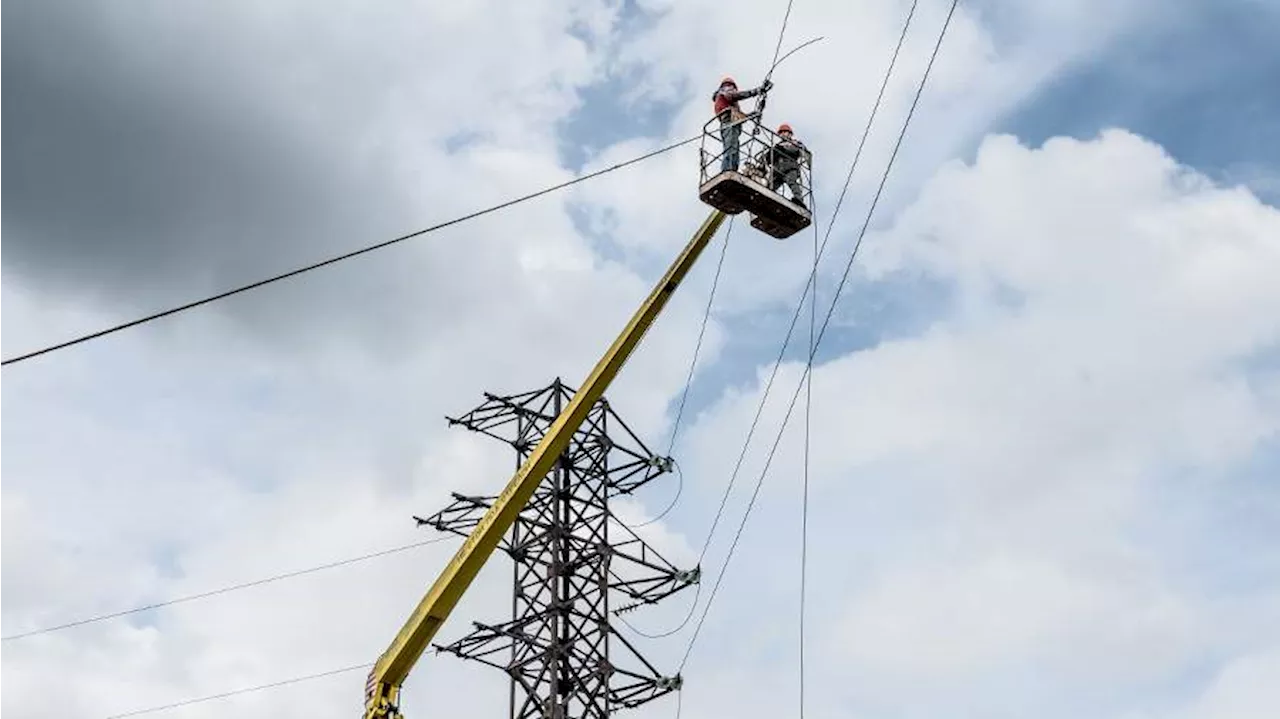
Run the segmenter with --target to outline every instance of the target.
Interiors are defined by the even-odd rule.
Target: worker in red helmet
[[[771,170],[769,183],[770,189],[776,191],[784,182],[790,191],[792,202],[805,208],[805,192],[803,187],[801,167],[812,158],[808,149],[801,141],[794,137],[793,129],[788,123],[782,123],[777,130],[778,140],[767,151]]]
[[[733,77],[724,77],[713,96],[714,112],[720,123],[720,131],[723,145],[722,158],[722,171],[737,171],[739,163],[739,138],[743,122],[747,117],[738,106],[739,101],[753,97],[768,91],[772,86],[771,80],[766,80],[760,87],[745,91],[739,91]]]

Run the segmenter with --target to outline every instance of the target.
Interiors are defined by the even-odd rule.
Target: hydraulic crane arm
[[[607,351],[529,456],[470,534],[418,605],[386,651],[379,658],[367,679],[364,719],[400,719],[399,696],[401,685],[420,656],[531,497],[543,478],[552,468],[591,409],[602,396],[723,222],[726,214],[717,209],[710,214]]]

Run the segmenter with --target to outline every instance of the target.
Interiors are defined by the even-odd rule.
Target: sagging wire
[[[638,524],[628,524],[614,515],[614,519],[627,528],[634,529],[646,526],[662,519],[674,509],[680,499],[684,484],[684,477],[678,462],[674,460],[673,453],[684,413],[712,308],[727,253],[735,218],[730,217],[703,316],[678,407],[671,431],[665,456],[671,460],[677,471],[677,492],[667,506],[655,516]]]
[[[815,353],[826,333],[837,304],[844,289],[859,249],[864,239],[877,206],[884,191],[884,186],[888,181],[888,177],[906,136],[906,131],[909,127],[924,91],[924,87],[932,73],[934,60],[937,60],[938,52],[942,46],[942,41],[946,36],[947,28],[951,26],[951,18],[955,13],[956,5],[959,5],[959,0],[952,0],[951,7],[933,50],[923,76],[918,87],[916,87],[915,95],[898,136],[889,159],[882,175],[868,211],[849,258],[845,265],[845,270],[836,286],[836,293],[831,302],[814,343]],[[683,671],[687,662],[709,611],[718,591],[728,567],[746,524],[760,492],[760,488],[763,484],[782,438],[782,434],[786,431],[787,422],[791,420],[791,413],[795,408],[796,401],[800,396],[800,390],[804,388],[805,381],[809,379],[809,368],[805,369],[804,375],[800,377],[800,385],[797,384],[795,393],[791,395],[791,401],[787,408],[786,414],[782,418],[782,422],[767,458],[765,458],[764,467],[755,483],[755,487],[738,527],[723,564],[708,598],[700,618],[694,629],[694,633],[685,652],[685,658],[681,660],[680,666]],[[812,367],[811,361],[806,367]]]
[[[804,384],[809,379],[812,355],[820,345],[828,327],[836,306],[846,284],[858,251],[864,238],[921,96],[959,0],[952,0],[951,6],[892,151],[852,251],[847,262],[810,354],[810,361],[791,399],[776,436],[719,573],[680,664],[681,673],[686,664],[726,572],[769,469]]]
[[[124,610],[98,615],[5,636],[0,640],[9,641],[63,630],[193,601],[199,600],[246,589],[383,557],[447,541],[455,537],[442,536],[319,565],[202,592],[173,598]]]
[[[355,250],[174,307],[51,345],[1,360],[0,366],[7,366],[67,348],[202,306],[331,265],[486,215],[586,181],[660,155],[693,142],[701,137],[701,133],[633,158],[467,214],[438,224]]]
[[[807,553],[811,433],[812,387],[813,380],[812,369],[816,348],[817,275],[819,256],[819,240],[817,226],[815,222],[813,246],[813,290],[810,296],[810,318],[808,354],[806,368],[806,390],[801,501],[801,533],[798,623],[798,718],[803,719],[805,704],[805,633],[807,574]],[[816,200],[816,191],[811,191],[814,204],[814,216],[817,217]]]
[[[816,272],[810,272],[803,292],[797,303],[777,356],[765,385],[763,392],[734,468],[727,484],[700,554],[699,564],[705,556],[724,511],[728,499],[735,484],[780,367],[790,343],[796,325],[808,294],[816,281]],[[918,0],[914,0],[911,6],[865,126],[848,173],[825,232],[823,241],[819,249],[819,258],[825,255],[825,250],[829,242],[836,218],[839,214],[878,112],[918,4]]]
[[[615,613],[616,617],[633,632],[642,637],[648,639],[659,639],[671,636],[682,630],[688,623],[694,615],[701,592],[702,585],[699,582],[695,587],[694,597],[690,603],[688,611],[685,616],[679,624],[673,628],[664,632],[656,633],[647,633],[637,628],[633,625],[620,613]]]
[[[374,665],[365,663],[314,674],[296,677],[260,685],[248,687],[162,705],[111,715],[105,719],[121,719],[188,706],[264,690],[367,669]]]

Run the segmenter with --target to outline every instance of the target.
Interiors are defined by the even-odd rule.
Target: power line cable
[[[815,350],[817,291],[817,275],[819,255],[819,237],[815,223],[813,243],[813,270],[814,280],[813,291],[810,295],[810,320],[807,371],[808,380],[805,384],[806,392],[801,510],[801,535],[798,634],[799,638],[798,657],[798,718],[803,719],[805,704],[805,618],[807,575],[807,545],[808,531],[810,454],[812,394],[812,375],[811,371]],[[816,192],[811,192],[811,196],[816,197]]]
[[[3,637],[0,641],[8,641],[62,630],[192,601],[198,600],[305,575],[374,559],[441,542],[454,538],[450,536],[443,536],[419,542],[413,543],[299,570],[275,575],[269,577],[175,598],[111,613],[98,615],[57,625],[42,628]]]
[[[763,89],[752,113],[756,119],[751,131],[751,137],[753,141],[757,136],[761,127],[760,122],[763,118],[763,114],[767,105],[768,93],[767,87],[774,71],[780,63],[779,56],[781,45],[784,39],[787,26],[794,0],[788,0],[787,6],[778,36],[772,61],[763,81],[761,87]],[[787,56],[812,43],[822,38],[817,38],[803,44],[789,52]]]
[[[684,475],[678,464],[672,461],[676,468],[677,486],[677,491],[673,497],[663,510],[650,519],[634,524],[628,524],[619,518],[611,512],[611,515],[621,524],[630,529],[635,529],[649,525],[661,520],[674,509],[681,497],[684,485]]]
[[[774,62],[766,76],[770,78],[774,70],[788,58],[800,50],[810,45],[825,39],[825,36],[818,36],[808,40],[794,48],[780,58],[774,61]]]
[[[647,633],[637,628],[633,625],[622,615],[616,615],[619,620],[633,632],[642,637],[648,639],[659,639],[671,636],[682,630],[690,621],[696,610],[698,599],[700,598],[702,585],[698,583],[695,587],[694,596],[690,603],[688,611],[680,623],[668,630],[662,632],[652,633]]]
[[[800,392],[806,385],[806,381],[811,372],[812,362],[830,321],[868,227],[909,125],[951,19],[959,0],[953,0],[951,7],[909,111],[884,172],[863,225],[824,320],[821,330],[811,345],[805,372],[790,403],[757,485],[725,562],[717,582],[713,588],[712,597],[708,602],[707,610],[719,587],[730,558],[741,534],[772,460]],[[117,715],[108,719],[117,719],[142,713],[180,706],[311,679],[367,668],[371,664],[363,664],[331,671],[211,696],[121,715]],[[687,662],[688,655],[687,651],[681,667]],[[701,619],[705,619],[707,613],[705,609]],[[695,630],[694,641],[698,632]],[[700,619],[699,628],[703,625]]]
[[[677,412],[673,424],[665,456],[671,458],[673,453],[701,349],[732,233],[734,218],[731,216],[726,232],[710,290]],[[671,501],[660,513],[645,521],[635,524],[628,524],[615,516],[616,521],[631,529],[642,527],[663,519],[678,504],[684,485],[684,476],[679,464],[673,460],[677,471],[677,491]]]
[[[698,350],[703,342],[703,331],[707,330],[707,318],[710,314],[710,302],[716,295],[716,288],[724,261],[724,253],[728,248],[728,239],[733,231],[733,217],[730,217],[730,224],[724,238],[724,244],[716,271],[716,279],[712,284],[712,295],[707,302],[707,312],[703,317],[703,326],[698,335],[698,348],[694,348],[694,359],[689,366],[689,380],[686,381],[684,395],[680,401],[680,409],[676,416],[676,426],[680,425],[680,417],[685,410],[685,401],[689,396],[689,387],[694,375],[694,363],[698,362]],[[791,18],[791,9],[796,0],[787,0],[787,12],[782,15],[782,27],[778,33],[778,40],[773,49],[773,58],[769,63],[769,72],[764,74],[765,81],[772,77],[773,71],[782,63],[778,56],[782,50],[782,41],[787,32],[787,23]],[[676,490],[676,498],[657,516],[644,523],[646,525],[666,516],[673,509],[680,498],[680,492],[684,487],[684,481],[681,481],[681,488]],[[796,52],[823,39],[819,36],[805,42],[788,52],[781,60],[785,60]],[[668,445],[667,452],[668,458],[676,441],[675,429],[672,429],[671,445]],[[763,99],[761,104],[759,111],[763,111]],[[755,126],[759,129],[759,122]],[[635,525],[640,527],[645,525]]]
[[[1,367],[27,360],[173,315],[352,258],[498,211],[614,171],[668,152],[698,139],[701,135],[695,135],[637,157],[573,179],[423,229],[254,282],[198,300],[97,331],[69,340],[0,361]]]
[[[788,0],[787,7],[778,37],[773,58],[770,64],[770,69],[766,75],[766,79],[770,78],[773,71],[779,63],[779,55],[789,19],[793,6],[794,0]]]
[[[786,56],[779,59],[779,54],[793,6],[794,0],[788,0],[786,11],[781,25],[772,60],[765,77],[767,83],[780,62],[804,47],[822,39],[818,37],[804,43],[788,52]],[[719,519],[724,507],[723,499],[706,541],[699,555],[698,563],[700,567],[714,532],[715,524]],[[753,129],[752,135],[753,139],[759,129],[759,123],[762,118],[767,99],[767,92],[757,103],[756,112],[759,116]],[[701,591],[701,584],[699,584],[693,604],[690,608],[690,613],[681,624],[680,629],[686,624],[696,610],[696,603]],[[682,691],[677,691],[677,698],[676,719],[680,719],[682,707]]]
[[[673,451],[688,398],[693,378],[709,319],[730,241],[735,217],[731,217],[722,246],[702,320],[678,409],[674,422],[666,453],[669,457]]]
[[[647,639],[658,639],[667,637],[679,632],[686,626],[695,612],[698,600],[701,594],[701,584],[696,584],[694,596],[684,617],[675,627],[661,632],[647,632],[639,629],[631,623],[620,613],[614,613],[616,617],[635,634]],[[684,475],[679,463],[673,460],[678,479],[678,486],[676,496],[663,512],[651,519],[634,525],[628,525],[611,513],[612,519],[629,528],[638,528],[659,520],[664,516],[674,507],[680,496],[680,492],[684,484]]]
[[[699,555],[699,564],[704,559],[724,511],[728,500],[739,474],[778,372],[785,355],[808,294],[816,281],[816,271],[811,271],[801,296],[796,304],[795,309],[746,436]],[[919,0],[913,0],[861,137],[848,173],[825,232],[819,251],[819,260],[824,254],[837,217],[841,209],[883,99],[917,6]]]
[[[723,577],[761,487],[801,390],[806,386],[816,351],[824,336],[855,259],[871,220],[918,103],[958,2],[953,0],[923,76],[872,201],[862,228],[843,272],[821,328],[811,346],[805,371],[789,405],[747,508],[708,601],[680,666],[682,671]],[[373,665],[366,663],[358,665],[237,690],[162,706],[115,715],[107,719],[118,719],[227,697],[367,668]],[[816,259],[810,283],[806,283],[806,292],[816,278]],[[912,13],[916,9],[913,2]],[[435,542],[445,538],[436,538]]]
[[[896,142],[843,273],[814,344],[814,350],[788,407],[729,549],[695,629],[680,665],[680,671],[685,666],[707,616],[760,491],[762,485],[801,391],[810,376],[812,358],[822,341],[869,225],[920,98],[959,0],[952,0],[951,6]]]
[[[674,449],[704,337],[731,237],[735,217],[730,217],[724,240],[712,283],[686,380],[668,444],[666,456],[671,457]],[[638,629],[621,614],[615,616],[634,633],[647,639],[658,639],[671,636],[682,630],[694,615],[701,592],[701,583],[695,587],[694,596],[684,617],[677,625],[666,631],[651,633]],[[677,492],[669,504],[655,516],[645,521],[632,525],[624,522],[615,516],[614,518],[626,527],[633,529],[649,525],[662,519],[675,507],[681,496],[684,484],[684,475],[679,463],[673,459],[677,475]]]
[[[365,663],[319,673],[287,679],[271,683],[238,689],[221,693],[127,712],[109,716],[104,719],[121,719],[193,705],[230,697],[327,677],[370,668],[373,663]]]

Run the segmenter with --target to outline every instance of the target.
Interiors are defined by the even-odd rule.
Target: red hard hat
[[[732,85],[736,87],[737,86],[735,80],[730,76],[726,76],[722,78],[720,85],[723,86],[727,84]]]
[[[782,123],[778,128],[777,132],[780,134],[784,132],[793,132],[792,127],[786,123]]]

